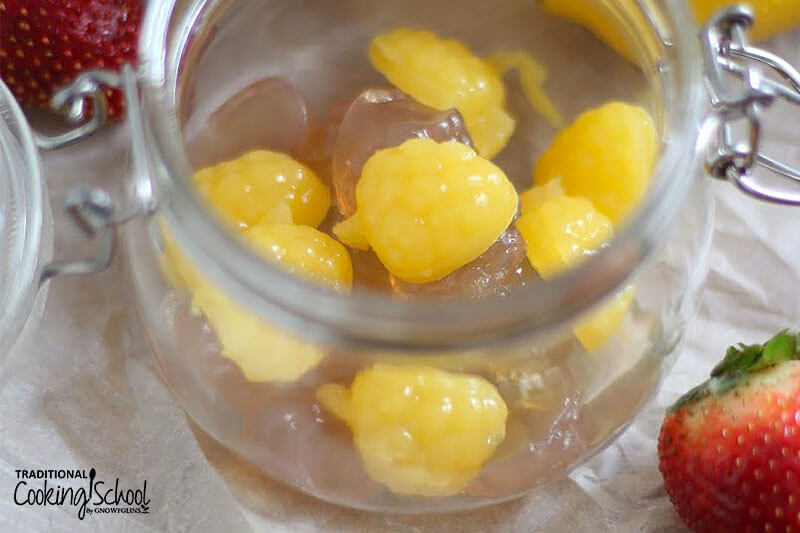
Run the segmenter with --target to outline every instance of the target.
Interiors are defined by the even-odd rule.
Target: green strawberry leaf
[[[719,395],[734,389],[747,375],[790,360],[800,360],[800,332],[791,335],[787,330],[783,330],[762,345],[747,345],[741,344],[729,347],[722,361],[714,367],[710,375],[710,379],[686,393],[668,411],[675,412],[712,394]]]
[[[755,364],[751,370],[755,371],[792,359],[796,359],[800,354],[797,353],[797,336],[789,334],[787,330],[784,330],[771,339],[765,344],[761,358]]]
[[[711,377],[715,377],[726,374],[743,371],[751,367],[761,358],[764,347],[763,345],[745,345],[740,343],[738,346],[730,346],[727,350],[725,357],[711,372]]]

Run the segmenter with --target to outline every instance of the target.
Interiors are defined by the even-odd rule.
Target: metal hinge
[[[80,185],[68,193],[65,203],[65,208],[73,223],[87,238],[97,242],[97,250],[92,257],[53,261],[42,266],[39,276],[40,285],[55,276],[92,274],[105,270],[112,262],[117,246],[117,236],[116,227],[138,216],[151,212],[153,207],[149,199],[137,198],[135,204],[123,212],[115,206],[110,194],[103,188]],[[137,132],[141,127],[135,73],[131,65],[125,65],[119,74],[103,70],[88,71],[78,77],[74,82],[60,90],[53,97],[51,103],[55,109],[66,111],[68,119],[77,124],[86,117],[86,102],[90,102],[92,107],[92,117],[75,128],[53,137],[34,133],[34,139],[41,149],[54,150],[77,142],[100,130],[107,120],[107,102],[105,91],[107,87],[120,88],[124,93],[128,124]]]
[[[730,181],[747,193],[760,199],[783,204],[800,205],[800,171],[762,152],[762,122],[764,110],[780,98],[800,107],[800,72],[782,58],[749,44],[747,33],[755,19],[750,7],[741,5],[728,8],[715,15],[704,28],[702,36],[706,72],[712,104],[715,111],[704,127],[713,129],[717,137],[717,146],[707,163],[707,169],[712,176]],[[787,188],[775,188],[756,179],[752,173],[759,166],[784,178],[788,187],[796,186],[794,191]],[[780,82],[764,76],[762,70],[764,66],[780,76]],[[740,141],[736,139],[736,124],[743,124],[746,131]]]

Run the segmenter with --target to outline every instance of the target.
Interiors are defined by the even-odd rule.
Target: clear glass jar
[[[94,102],[93,118],[75,130],[51,137],[33,133],[7,89],[0,81],[0,234],[5,242],[0,274],[0,357],[10,349],[34,308],[38,286],[57,274],[88,274],[108,267],[116,244],[115,226],[124,224],[124,247],[139,314],[167,383],[190,416],[213,437],[278,480],[325,500],[360,509],[396,512],[431,512],[464,509],[506,500],[550,483],[596,452],[626,425],[654,392],[678,348],[706,272],[713,214],[709,186],[698,164],[716,132],[720,145],[708,168],[754,196],[800,205],[800,197],[759,184],[749,172],[755,162],[791,177],[793,172],[761,156],[757,109],[775,95],[757,91],[762,86],[800,104],[800,91],[783,88],[719,56],[732,49],[721,33],[749,18],[739,10],[705,31],[702,53],[685,3],[671,0],[595,0],[593,12],[624,44],[635,66],[603,47],[582,28],[544,13],[537,2],[517,0],[454,3],[427,0],[390,4],[353,0],[318,2],[223,0],[165,0],[150,3],[142,31],[138,71],[126,65],[119,75],[105,71],[87,72],[53,98],[77,120],[86,102]],[[344,295],[306,284],[266,263],[246,247],[207,208],[195,192],[187,140],[193,129],[230,142],[240,132],[212,129],[211,113],[250,82],[276,76],[287,78],[307,95],[317,115],[338,98],[381,79],[365,65],[364,46],[372,35],[400,25],[420,26],[460,38],[482,55],[504,46],[528,50],[552,70],[547,87],[567,119],[610,98],[637,103],[651,110],[662,142],[646,198],[608,245],[575,268],[547,281],[532,279],[499,297],[483,299],[398,300],[370,290]],[[67,197],[68,212],[99,248],[92,258],[51,262],[50,216],[36,149],[57,149],[97,130],[104,120],[104,85],[124,89],[132,144],[132,173],[114,199],[105,189],[80,187]],[[498,160],[519,190],[529,187],[531,161],[548,145],[556,131],[510,100],[521,132]],[[346,424],[319,400],[321,386],[349,386],[357,377],[389,368],[389,388],[374,387],[359,405],[370,425]],[[574,333],[620,294],[633,295],[619,325],[593,350],[584,349]],[[263,377],[248,376],[225,354],[222,338],[257,346]],[[390,412],[408,396],[423,396],[436,385],[426,412]],[[726,120],[750,118],[750,146],[735,145]],[[743,95],[721,89],[721,69],[741,75],[749,85]],[[735,52],[784,72],[787,67],[762,50],[742,46]],[[475,400],[495,414],[491,431],[474,418]],[[707,80],[717,111],[703,118]],[[198,287],[205,288],[205,305],[197,305]],[[208,308],[217,311],[217,326],[210,323]],[[201,280],[187,291],[185,279]],[[800,88],[800,72],[789,75]]]
[[[151,179],[147,187],[159,204],[156,215],[128,223],[123,238],[140,314],[169,387],[187,412],[209,434],[275,478],[322,499],[351,507],[382,511],[439,511],[463,509],[505,500],[552,481],[594,453],[627,424],[655,390],[679,344],[706,271],[713,211],[707,181],[700,178],[697,144],[704,94],[695,28],[682,2],[602,3],[639,54],[639,69],[599,46],[582,28],[548,16],[534,2],[461,3],[456,14],[451,2],[417,2],[413,5],[360,2],[197,1],[154,4],[145,23],[139,77],[141,110],[145,126],[136,140]],[[663,143],[649,194],[640,211],[607,248],[577,268],[549,282],[536,282],[504,298],[479,301],[400,301],[368,292],[342,296],[305,284],[267,265],[236,240],[207,210],[194,191],[184,140],[187,127],[207,127],[208,113],[253,80],[275,75],[287,78],[304,91],[317,111],[355,88],[376,82],[362,57],[369,36],[402,24],[452,33],[482,51],[496,45],[526,47],[552,69],[549,89],[568,117],[611,98],[640,102],[656,116]],[[452,373],[482,376],[497,387],[509,408],[505,437],[487,463],[456,489],[436,494],[414,494],[370,473],[349,429],[315,399],[317,388],[328,383],[349,384],[358,371],[379,364],[432,366]],[[319,361],[293,380],[251,382],[223,353],[212,326],[192,306],[192,294],[176,284],[164,259],[165,234],[198,271],[265,328],[279,328],[297,342],[319,354]],[[635,285],[635,302],[620,331],[600,350],[590,354],[575,340],[571,328],[626,285]],[[540,151],[553,136],[553,130],[531,130],[533,151]],[[266,343],[265,355],[287,349],[285,341]]]
[[[51,209],[41,173],[39,156],[34,138],[22,111],[6,86],[0,82],[0,244],[0,332],[0,365],[16,343],[26,327],[32,330],[43,311],[47,291],[38,291],[40,268],[49,261],[53,246]]]

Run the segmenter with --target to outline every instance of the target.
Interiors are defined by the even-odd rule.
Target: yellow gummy
[[[204,282],[193,286],[192,311],[196,314],[204,316],[214,331],[222,350],[222,355],[234,362],[240,369],[247,380],[254,382],[275,381],[282,382],[294,380],[319,363],[325,354],[319,347],[311,343],[302,341],[269,325],[240,306],[209,282]]]
[[[560,182],[560,179],[556,178],[541,186],[534,187],[520,194],[520,199],[521,213],[529,212],[537,208],[547,201],[553,198],[562,196],[565,194]]]
[[[638,59],[634,46],[613,22],[606,9],[602,7],[608,0],[540,0],[545,9],[555,15],[566,18],[584,26],[621,55],[633,63],[638,65]],[[751,37],[755,40],[763,40],[800,25],[800,3],[796,0],[748,0],[747,4],[753,7],[755,14],[755,23],[751,31]],[[627,12],[636,22],[637,30],[644,38],[651,59],[655,59],[658,48],[646,22],[632,0],[615,0],[617,7]],[[704,25],[713,14],[725,7],[739,3],[739,0],[691,0],[690,5],[698,25]]]
[[[630,62],[637,65],[641,62],[634,45],[626,35],[614,22],[608,11],[609,0],[539,0],[546,10],[554,15],[574,21],[586,28]],[[656,62],[658,51],[657,42],[641,12],[636,6],[635,0],[613,0],[614,7],[627,13],[637,27],[636,31],[643,39],[651,62]]]
[[[292,381],[317,364],[325,354],[316,345],[299,340],[271,326],[235,302],[196,269],[165,231],[164,260],[166,269],[192,292],[192,312],[204,316],[214,331],[222,349],[222,354],[239,366],[245,378],[251,381]],[[340,291],[348,291],[352,284],[352,267],[348,253],[342,245],[324,233],[307,226],[279,225],[257,225],[244,232],[241,237],[258,253],[281,268],[311,282]]]
[[[573,326],[573,332],[585,349],[591,352],[602,348],[612,334],[618,331],[633,301],[635,290],[633,286],[628,286],[616,294],[607,302],[603,304]]]
[[[516,224],[527,246],[527,255],[531,264],[544,279],[550,279],[569,268],[577,265],[595,252],[613,237],[613,227],[609,219],[595,209],[591,202],[585,199],[566,196],[562,194],[556,180],[546,185],[534,188],[522,194],[522,208],[521,215]],[[628,287],[575,324],[572,330],[583,346],[590,351],[600,349],[619,328],[632,302],[634,294],[634,287]]]
[[[523,211],[516,224],[527,245],[527,255],[532,265],[542,278],[549,279],[578,264],[587,257],[593,254],[613,236],[613,227],[609,219],[595,209],[591,202],[585,199],[561,195],[544,200],[538,205]]]
[[[618,224],[628,218],[639,205],[649,186],[658,150],[658,134],[651,116],[641,107],[619,102],[612,102],[581,114],[573,124],[560,132],[538,161],[534,170],[534,181],[538,186],[558,177],[567,195],[587,198],[602,213]]]
[[[749,0],[745,2],[755,10],[755,22],[750,35],[755,40],[760,40],[768,38],[800,25],[800,2],[796,0]],[[740,2],[736,0],[691,0],[691,6],[698,24],[704,24],[712,15],[723,8]]]
[[[265,224],[255,226],[246,231],[244,235],[248,243],[264,257],[284,270],[310,282],[341,292],[347,292],[352,288],[353,269],[350,257],[345,247],[340,243],[326,234],[309,226],[302,226],[287,224]]]
[[[487,62],[497,70],[500,76],[513,69],[518,71],[522,88],[532,108],[544,117],[552,127],[559,129],[563,127],[563,117],[555,104],[544,90],[543,86],[548,76],[547,69],[527,52],[521,51],[497,53],[488,58]]]
[[[504,438],[508,411],[506,405],[493,384],[478,376],[456,374],[430,367],[379,364],[357,373],[349,389],[339,384],[324,385],[317,390],[317,398],[324,407],[345,421],[352,431],[354,441],[367,472],[373,479],[399,494],[430,496],[446,496],[459,493],[493,455],[497,447]]]
[[[335,236],[343,243],[352,248],[365,251],[369,249],[369,242],[367,241],[362,228],[358,214],[354,214],[353,216],[338,223],[334,226],[332,230]]]
[[[235,363],[247,380],[255,382],[270,381],[293,381],[317,364],[325,355],[315,344],[301,341],[266,323],[235,302],[209,280],[200,274],[171,241],[167,239],[164,252],[165,267],[192,292],[191,310],[193,314],[204,317],[214,331],[221,348],[222,355]]]
[[[365,164],[356,190],[358,222],[364,238],[389,271],[399,278],[412,283],[424,283],[438,280],[476,258],[490,247],[508,226],[516,213],[518,205],[518,194],[502,170],[467,146],[456,142],[437,143],[432,140],[413,138],[398,146],[376,152]]]
[[[505,89],[498,73],[484,61],[477,57],[462,43],[456,40],[444,39],[429,31],[399,28],[375,37],[370,43],[368,53],[373,67],[382,74],[394,85],[421,103],[439,110],[455,108],[462,114],[474,145],[481,156],[491,159],[504,148],[514,129],[515,122],[505,109]]]
[[[263,150],[255,150],[239,157],[201,170],[195,174],[194,179],[202,197],[236,227],[242,229],[264,222],[289,223],[301,224],[315,227],[323,220],[330,206],[330,191],[312,170],[285,154]]]

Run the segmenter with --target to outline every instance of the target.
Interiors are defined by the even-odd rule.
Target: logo
[[[112,483],[100,480],[95,469],[91,468],[88,473],[84,470],[37,470],[15,469],[17,482],[14,489],[13,500],[17,506],[71,506],[76,508],[77,518],[83,520],[86,515],[99,514],[123,514],[127,513],[148,514],[150,501],[147,495],[147,483],[145,479],[140,489],[121,486],[119,477]],[[61,480],[77,480],[71,484]]]

